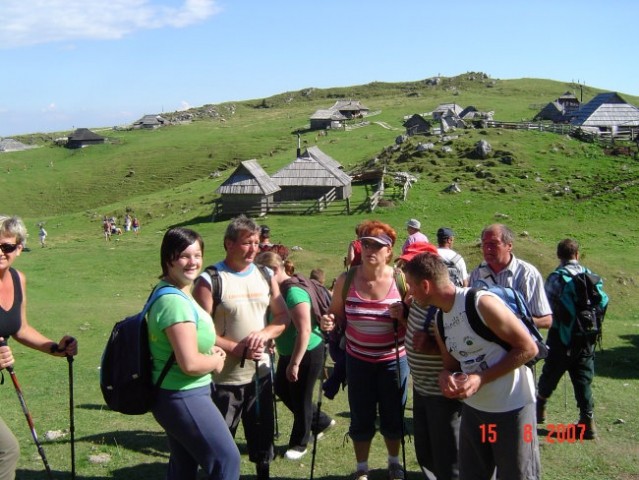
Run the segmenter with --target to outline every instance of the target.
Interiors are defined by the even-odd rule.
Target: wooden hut
[[[346,117],[338,111],[327,109],[319,109],[310,117],[310,130],[333,129],[341,128]]]
[[[344,172],[338,162],[321,151],[317,146],[309,148],[291,163],[274,174],[271,178],[281,190],[275,193],[275,202],[284,201],[318,199],[333,189],[336,189],[336,199],[341,200],[349,198],[352,192],[351,177]]]
[[[145,115],[141,118],[133,123],[132,126],[135,129],[156,129],[169,124],[169,123],[166,119],[159,115],[152,114],[150,115]]]
[[[406,134],[410,136],[420,134],[429,134],[432,126],[431,121],[425,119],[419,114],[414,114],[403,123],[406,130]]]
[[[583,104],[575,113],[570,123],[575,126],[578,126],[587,131],[600,132],[609,132],[613,133],[634,128],[639,127],[639,108],[626,102],[620,95],[615,92],[598,93],[590,102]]]
[[[273,195],[281,189],[268,175],[254,159],[243,161],[231,175],[215,192],[221,195],[216,215],[233,216],[243,213],[253,216],[261,216],[267,214],[274,202]]]
[[[78,128],[69,136],[66,145],[67,148],[81,148],[92,145],[101,144],[105,143],[106,138],[97,134],[86,128]]]

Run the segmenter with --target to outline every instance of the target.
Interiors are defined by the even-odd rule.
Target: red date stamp
[[[578,441],[583,443],[586,426],[583,424],[560,424],[547,424],[548,433],[546,437],[546,442],[551,444],[558,443],[575,443]]]
[[[583,443],[586,425],[582,424],[559,424],[547,424],[548,433],[545,438],[547,443],[554,444],[559,444],[566,443],[570,444],[578,442]],[[498,439],[497,424],[491,423],[479,425],[481,439],[481,443],[496,443]],[[524,424],[522,441],[530,444],[533,440],[536,426],[529,424]]]

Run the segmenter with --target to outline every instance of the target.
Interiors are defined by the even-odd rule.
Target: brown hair
[[[568,261],[576,258],[579,251],[579,245],[577,241],[570,238],[566,238],[558,243],[557,248],[557,258],[563,261]]]
[[[448,268],[440,256],[432,253],[426,252],[417,255],[404,265],[403,269],[406,274],[417,280],[428,280],[433,282],[438,286],[443,286],[450,282]]]

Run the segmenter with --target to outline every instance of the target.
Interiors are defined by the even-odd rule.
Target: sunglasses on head
[[[19,244],[5,243],[1,243],[0,246],[0,250],[5,254],[11,253],[13,252],[18,248]]]

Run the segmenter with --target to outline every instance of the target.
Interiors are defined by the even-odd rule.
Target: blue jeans
[[[160,389],[157,399],[152,411],[154,418],[166,432],[169,439],[170,455],[166,480],[196,480],[199,465],[206,472],[208,480],[238,480],[240,475],[240,453],[224,420],[211,398],[211,388],[208,386],[184,391],[177,391]]]
[[[397,380],[398,368],[395,360],[375,363],[363,361],[347,354],[346,361],[349,406],[351,419],[349,434],[353,441],[370,441],[375,433],[375,420],[379,406],[380,433],[389,440],[401,440],[403,429],[404,409],[407,397],[407,389],[408,367],[406,355],[400,357],[399,366],[400,387]]]

